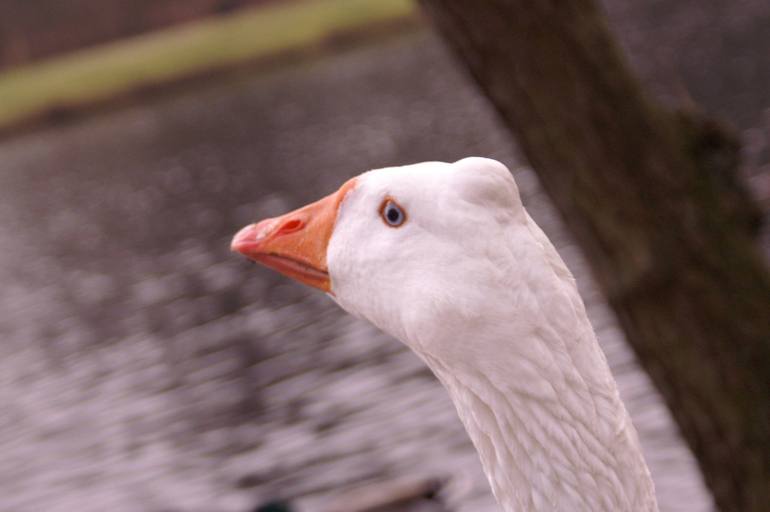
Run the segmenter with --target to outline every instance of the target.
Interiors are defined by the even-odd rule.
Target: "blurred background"
[[[229,254],[229,238],[243,225],[296,207],[336,189],[345,179],[371,168],[476,155],[497,158],[513,169],[527,207],[555,244],[577,278],[591,318],[636,425],[656,484],[661,511],[712,511],[712,499],[665,406],[637,364],[577,248],[490,107],[409,0],[164,0],[124,2],[117,0],[0,0],[0,479],[0,511],[249,512],[278,499],[297,511],[394,510],[480,512],[497,510],[474,451],[443,388],[404,346],[338,309],[328,298]],[[603,0],[613,30],[646,86],[668,105],[696,104],[734,125],[743,143],[744,177],[767,213],[770,201],[770,5],[764,0]]]

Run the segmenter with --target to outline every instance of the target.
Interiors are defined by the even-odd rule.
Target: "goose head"
[[[510,314],[510,305],[500,293],[524,277],[526,264],[512,265],[516,257],[525,257],[537,244],[528,231],[526,217],[515,182],[507,168],[497,161],[473,156],[454,163],[429,162],[369,171],[348,181],[336,192],[314,203],[276,218],[267,219],[244,228],[233,239],[232,250],[303,283],[326,292],[346,311],[366,319],[419,352],[441,349],[434,345],[450,343],[444,332],[498,312]],[[509,243],[499,243],[512,233],[520,239],[512,255]]]

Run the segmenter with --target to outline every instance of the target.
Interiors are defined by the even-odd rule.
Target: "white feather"
[[[657,511],[653,485],[634,430],[587,317],[575,281],[549,240],[524,210],[513,178],[505,166],[490,159],[469,158],[453,163],[430,162],[364,173],[342,203],[326,255],[335,299],[345,309],[368,320],[407,344],[423,359],[447,389],[476,448],[495,495],[505,511]],[[407,212],[407,221],[400,228],[387,227],[378,214],[384,197],[394,198]]]

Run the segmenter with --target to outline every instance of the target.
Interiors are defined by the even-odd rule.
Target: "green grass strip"
[[[0,75],[0,128],[43,114],[58,106],[74,106],[99,102],[148,86],[158,85],[211,70],[297,49],[320,42],[326,37],[370,24],[397,20],[414,13],[413,0],[302,0],[239,11],[96,47],[10,70]]]

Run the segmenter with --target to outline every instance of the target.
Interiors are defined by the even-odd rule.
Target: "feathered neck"
[[[446,387],[477,450],[497,500],[506,512],[522,511],[617,512],[656,512],[657,508],[653,484],[634,429],[588,319],[573,277],[541,230],[527,216],[527,229],[534,242],[529,248],[512,248],[506,255],[511,266],[528,268],[525,275],[517,274],[514,288],[500,276],[490,276],[490,283],[477,282],[487,299],[485,306],[444,318],[431,332],[423,326],[400,333]],[[505,270],[505,262],[497,261],[496,266]],[[511,239],[522,241],[522,235]]]
[[[613,396],[587,397],[573,390],[556,391],[543,381],[531,380],[519,389],[479,373],[465,373],[461,376],[428,356],[425,360],[447,389],[477,451],[496,498],[505,511],[653,512],[657,510],[652,482],[638,445],[636,434],[621,403]],[[589,408],[582,409],[590,399],[594,402]]]

